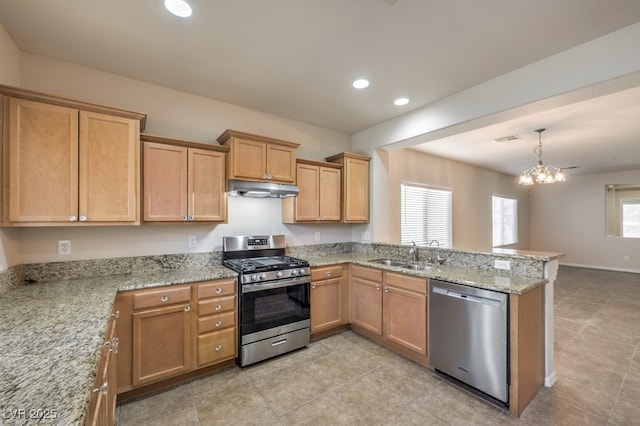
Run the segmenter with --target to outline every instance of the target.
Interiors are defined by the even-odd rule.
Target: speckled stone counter
[[[57,280],[22,286],[8,291],[0,296],[0,424],[19,425],[35,423],[69,425],[81,424],[85,415],[101,352],[101,346],[104,339],[115,297],[117,291],[137,289],[233,277],[238,275],[223,266],[208,267],[118,275],[104,277]]]
[[[522,276],[496,271],[489,271],[445,265],[434,266],[423,270],[414,270],[401,267],[383,265],[370,260],[381,259],[380,255],[364,254],[337,254],[322,256],[306,257],[312,267],[324,266],[342,263],[351,263],[419,277],[442,280],[474,287],[498,291],[507,293],[522,294],[547,283],[548,279]]]

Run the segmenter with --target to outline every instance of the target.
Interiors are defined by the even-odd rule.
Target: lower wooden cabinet
[[[376,269],[363,267],[354,265],[351,269],[350,298],[350,321],[352,325],[358,326],[376,335],[382,336],[382,271]]]
[[[116,336],[116,321],[117,315],[112,315],[112,319],[110,323],[106,338],[102,348],[102,353],[95,381],[93,386],[88,408],[84,423],[85,425],[98,426],[114,425],[116,397],[116,371],[117,367],[116,360],[116,355],[118,352],[118,339]]]
[[[349,294],[348,271],[343,271],[349,266],[337,265],[332,266],[312,268],[311,273],[311,334],[317,333],[347,324],[349,321]]]
[[[195,371],[200,368],[237,357],[237,316],[236,279],[223,279],[196,283],[122,292],[117,294],[115,306],[121,312],[117,331],[120,337],[120,355],[118,360],[117,392],[124,393],[154,383]]]
[[[428,291],[427,280],[388,272],[384,272],[383,311],[383,337],[390,341],[422,355],[427,355],[427,297]]]

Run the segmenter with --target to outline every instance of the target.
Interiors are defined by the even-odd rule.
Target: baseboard
[[[586,268],[593,269],[605,270],[619,272],[640,273],[640,270],[636,269],[615,268],[596,265],[581,264],[575,263],[566,263],[562,262],[564,263],[560,263],[560,266],[566,266]]]
[[[556,373],[554,370],[549,376],[545,377],[544,386],[547,387],[551,387],[556,383],[557,379]]]

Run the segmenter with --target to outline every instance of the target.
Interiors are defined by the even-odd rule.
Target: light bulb
[[[165,0],[164,3],[165,7],[173,14],[179,17],[188,17],[192,15],[192,10],[190,6],[186,1],[182,0]]]

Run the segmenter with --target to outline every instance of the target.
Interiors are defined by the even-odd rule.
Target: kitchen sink
[[[433,268],[429,265],[419,264],[406,264],[401,266],[403,267],[403,268],[415,270],[425,270]]]
[[[388,259],[375,259],[377,260],[372,260],[371,262],[380,264],[388,266],[399,266],[404,267],[408,266],[408,265],[407,261]]]

